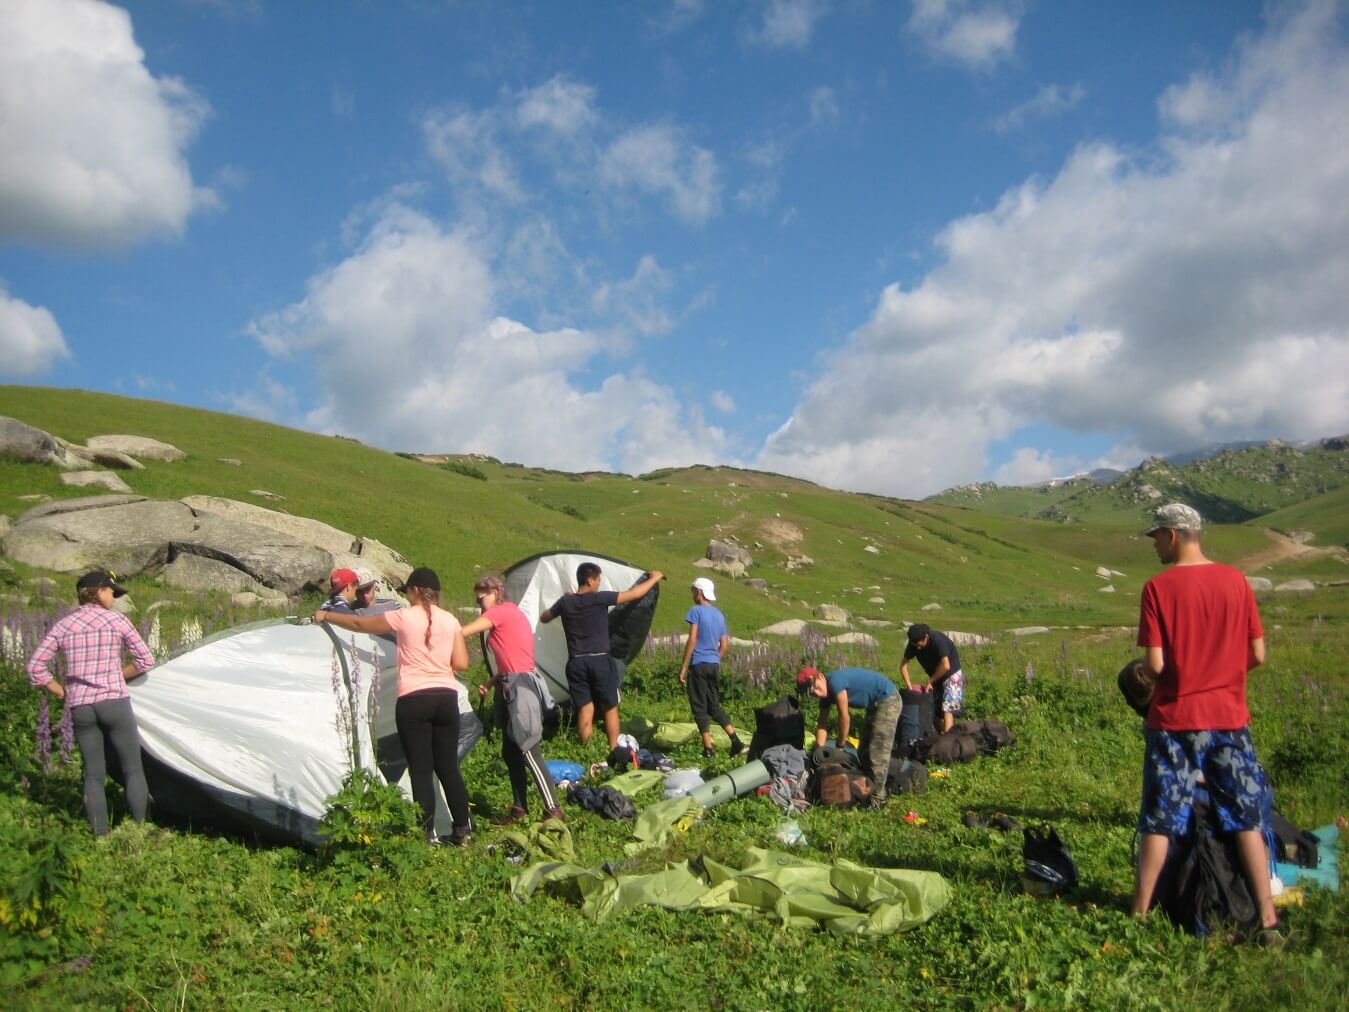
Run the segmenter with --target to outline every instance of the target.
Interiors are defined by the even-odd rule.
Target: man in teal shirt
[[[828,738],[830,706],[836,706],[839,712],[838,744],[842,746],[847,740],[851,726],[851,707],[866,710],[861,739],[861,751],[875,786],[874,805],[885,803],[889,761],[902,708],[902,700],[894,684],[878,672],[863,668],[842,668],[825,675],[812,667],[805,667],[797,675],[798,688],[820,700],[816,736],[817,747],[825,745]]]

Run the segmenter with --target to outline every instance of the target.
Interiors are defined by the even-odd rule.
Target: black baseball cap
[[[399,593],[406,593],[409,588],[416,588],[440,592],[441,586],[437,573],[428,567],[418,567],[412,571],[399,589]]]
[[[122,597],[128,592],[116,583],[116,575],[109,571],[95,570],[87,573],[78,579],[76,586],[77,592],[87,589],[109,587],[113,589],[115,597]]]

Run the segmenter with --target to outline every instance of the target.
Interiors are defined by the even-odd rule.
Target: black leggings
[[[457,753],[459,733],[458,693],[453,689],[437,688],[423,690],[399,697],[396,702],[395,719],[400,742],[407,761],[413,796],[422,811],[422,825],[427,832],[433,831],[435,808],[435,780],[440,781],[456,832],[469,832],[473,828],[467,794],[461,773]]]
[[[84,784],[83,797],[87,815],[96,837],[108,833],[108,811],[105,790],[106,771],[105,735],[116,753],[124,776],[127,802],[133,818],[138,822],[145,820],[148,792],[142,764],[139,736],[130,697],[75,706],[72,710],[72,721],[84,768]]]

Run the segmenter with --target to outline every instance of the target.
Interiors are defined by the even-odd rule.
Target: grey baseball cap
[[[1169,529],[1185,531],[1200,531],[1202,527],[1202,519],[1199,513],[1190,506],[1180,503],[1172,503],[1157,508],[1153,514],[1153,522],[1143,533],[1146,537],[1161,529]]]

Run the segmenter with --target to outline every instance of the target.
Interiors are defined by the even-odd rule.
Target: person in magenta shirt
[[[1257,906],[1262,930],[1277,934],[1278,919],[1270,891],[1268,854],[1261,828],[1264,777],[1251,739],[1245,693],[1247,673],[1265,661],[1265,639],[1253,592],[1241,571],[1206,559],[1201,546],[1202,517],[1192,507],[1175,502],[1158,508],[1147,532],[1162,563],[1172,567],[1149,580],[1142,591],[1138,644],[1145,648],[1144,666],[1158,679],[1146,720],[1143,794],[1139,822],[1141,841],[1132,911],[1137,918],[1147,915],[1172,840],[1191,831],[1195,785],[1202,777],[1222,830],[1234,834],[1242,867]]]
[[[503,580],[495,575],[487,575],[477,581],[473,590],[482,614],[464,628],[465,637],[487,632],[486,644],[494,659],[496,675],[478,687],[483,696],[494,686],[493,716],[495,724],[502,729],[502,757],[508,769],[513,800],[510,812],[493,821],[498,825],[509,825],[527,817],[528,781],[531,777],[542,798],[547,817],[562,820],[563,816],[541,749],[545,688],[535,670],[534,651],[534,631],[521,609],[506,598]]]
[[[395,720],[401,746],[407,760],[413,796],[422,812],[422,823],[429,843],[440,843],[434,830],[435,782],[439,781],[454,823],[450,843],[461,847],[471,840],[473,824],[458,758],[460,685],[454,673],[468,669],[469,657],[461,625],[454,615],[440,607],[441,584],[436,573],[428,568],[415,568],[399,591],[408,596],[409,608],[372,615],[355,615],[320,609],[313,615],[313,621],[373,635],[393,633],[397,643],[398,683]]]
[[[126,680],[151,669],[155,659],[129,620],[111,608],[114,598],[125,594],[111,573],[96,570],[85,574],[76,583],[80,608],[53,624],[25,667],[31,684],[47,689],[69,709],[84,767],[83,798],[87,816],[96,837],[108,833],[105,742],[112,745],[122,768],[128,806],[135,821],[145,820],[149,794],[142,764],[141,747]],[[58,682],[48,669],[58,650],[64,654],[67,671]],[[123,663],[123,651],[129,652],[133,660]]]

